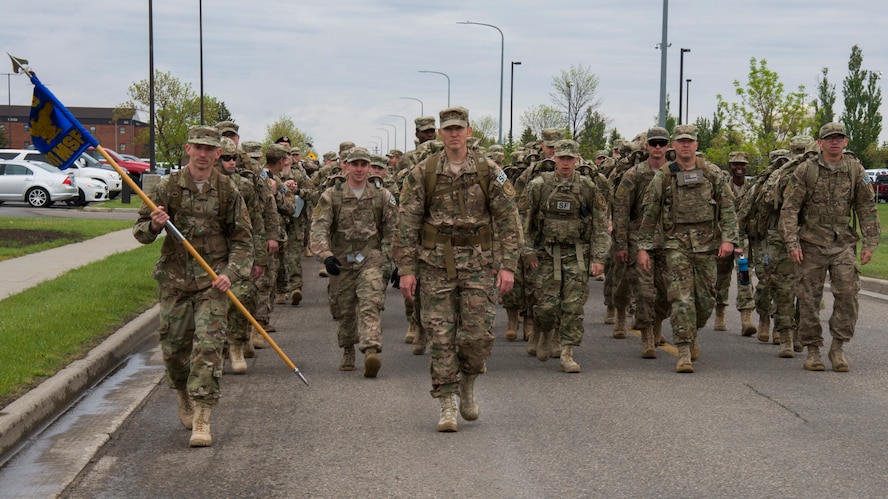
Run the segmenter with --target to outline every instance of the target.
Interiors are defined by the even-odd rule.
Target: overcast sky
[[[493,27],[456,24],[465,20],[499,26],[504,35],[503,136],[509,135],[510,61],[522,61],[514,70],[514,134],[521,134],[520,116],[526,109],[550,103],[551,79],[572,64],[589,66],[600,79],[601,111],[623,136],[631,136],[653,125],[659,108],[660,52],[655,46],[662,38],[663,0],[624,2],[585,0],[538,1],[512,0],[429,2],[386,0],[293,1],[287,0],[204,0],[203,4],[204,92],[224,101],[241,127],[242,140],[265,138],[265,127],[284,114],[290,116],[322,154],[346,139],[369,148],[382,137],[383,146],[404,148],[404,121],[387,115],[402,115],[408,120],[407,147],[412,149],[413,119],[420,115],[420,103],[398,97],[420,98],[426,115],[435,115],[447,105],[447,80],[443,75],[418,73],[418,69],[447,73],[451,82],[451,104],[468,107],[471,117],[499,116],[501,37]],[[821,67],[827,67],[838,94],[836,114],[842,110],[842,86],[852,45],[859,44],[863,51],[865,69],[888,72],[888,4],[882,0],[831,1],[749,0],[742,2],[690,0],[669,2],[667,89],[676,115],[679,81],[679,47],[692,49],[685,55],[684,78],[690,78],[689,117],[712,116],[718,93],[734,101],[734,79],[746,83],[750,57],[765,58],[789,91],[803,84],[813,100]],[[148,78],[148,0],[25,0],[3,0],[0,28],[2,50],[27,59],[42,81],[68,106],[112,107],[128,99],[127,89],[133,82]],[[198,0],[154,0],[154,66],[200,89]],[[33,88],[24,76],[12,76],[10,93],[13,105],[29,105]]]

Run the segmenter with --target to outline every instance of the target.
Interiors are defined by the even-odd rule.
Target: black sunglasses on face
[[[237,159],[237,156],[235,155],[221,155],[221,160],[224,161],[233,161]]]
[[[664,140],[652,140],[647,142],[649,145],[655,147],[665,147],[668,145],[668,141]]]

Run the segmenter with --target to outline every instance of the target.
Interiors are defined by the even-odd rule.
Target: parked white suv
[[[122,181],[120,175],[109,166],[106,167],[88,155],[83,154],[65,171],[71,173],[79,179],[92,179],[107,185],[108,198],[113,199],[120,194],[122,187]],[[47,162],[46,156],[37,150],[23,149],[0,149],[0,160],[18,160]],[[86,193],[86,201],[97,201],[97,198],[92,198]]]

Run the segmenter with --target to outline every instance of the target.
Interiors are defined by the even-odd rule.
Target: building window
[[[30,125],[26,123],[25,125],[24,123],[24,132],[28,133],[30,130]]]
[[[121,152],[125,152],[126,150],[126,144],[121,144],[119,145],[119,149]]]
[[[120,135],[125,135],[126,133],[126,129],[125,127],[121,127],[119,128],[120,132],[119,131]]]
[[[90,133],[95,134],[96,132],[96,127],[94,126],[90,126],[89,129]]]

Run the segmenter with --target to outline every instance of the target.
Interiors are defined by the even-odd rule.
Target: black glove
[[[324,261],[325,268],[328,274],[335,276],[340,274],[340,269],[341,263],[338,259],[333,256],[328,256]]]
[[[400,278],[397,267],[394,267],[390,279],[391,284],[394,289],[399,289],[400,279]]]

